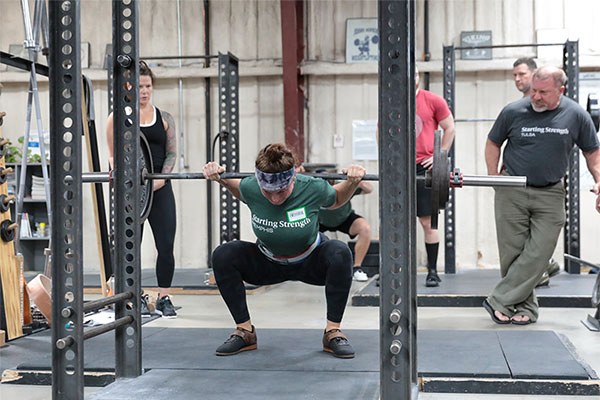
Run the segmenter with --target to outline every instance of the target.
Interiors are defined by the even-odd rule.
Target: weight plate
[[[145,172],[153,172],[153,164],[149,145],[147,140],[144,135],[140,132],[140,150],[139,167],[141,180],[140,185],[140,219],[142,224],[148,216],[152,206],[153,194],[153,181],[144,179]]]
[[[449,187],[450,163],[447,152],[446,150],[441,150],[441,131],[437,130],[434,135],[434,151],[433,164],[431,170],[432,209],[431,226],[433,229],[437,229],[438,215],[440,209],[444,209],[449,197]]]

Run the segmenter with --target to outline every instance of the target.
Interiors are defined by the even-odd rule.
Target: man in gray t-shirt
[[[513,77],[516,88],[522,93],[524,97],[529,97],[531,90],[531,82],[533,74],[537,68],[537,64],[533,58],[529,57],[523,57],[517,59],[513,64]],[[547,286],[550,282],[550,278],[560,273],[560,266],[552,257],[549,261],[547,269],[542,276],[536,287]]]
[[[541,67],[533,74],[531,95],[508,105],[502,110],[488,136],[485,151],[486,163],[489,175],[525,175],[528,183],[526,188],[495,188],[495,218],[502,279],[483,304],[495,323],[525,325],[536,321],[538,316],[538,305],[534,290],[546,268],[556,244],[565,220],[564,200],[565,192],[562,180],[568,167],[570,152],[575,144],[581,149],[586,159],[588,168],[595,180],[594,193],[600,194],[600,145],[590,116],[576,103],[563,95],[567,78],[563,71],[554,67]],[[506,142],[501,166],[500,161],[501,146]]]

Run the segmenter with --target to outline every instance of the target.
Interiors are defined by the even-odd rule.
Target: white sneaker
[[[353,279],[356,281],[360,282],[364,282],[368,280],[368,277],[366,273],[359,268],[356,268],[353,274]]]

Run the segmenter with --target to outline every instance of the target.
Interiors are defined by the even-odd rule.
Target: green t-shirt
[[[336,200],[336,190],[324,180],[303,175],[297,175],[293,191],[282,205],[272,205],[263,195],[255,177],[248,177],[243,179],[240,184],[240,199],[250,208],[253,231],[261,244],[265,247],[275,256],[281,256],[285,257],[298,255],[314,243],[319,232],[318,215],[320,209],[332,206]]]
[[[342,224],[354,211],[351,204],[351,201],[348,201],[342,206],[336,209],[331,210],[327,209],[322,209],[319,213],[319,220],[320,224],[330,228],[334,228]],[[358,188],[353,195],[353,197],[361,193],[362,193],[362,189]]]
[[[340,225],[350,216],[353,211],[352,206],[350,201],[349,201],[339,208],[331,210],[327,209],[322,209],[319,213],[319,223],[327,227],[332,228],[336,227]]]

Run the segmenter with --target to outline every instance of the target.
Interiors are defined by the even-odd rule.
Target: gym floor
[[[600,357],[599,334],[589,331],[580,321],[593,312],[593,309],[564,308],[542,308],[538,323],[527,326],[499,326],[493,323],[483,308],[452,308],[420,307],[418,315],[418,329],[452,330],[550,330],[566,336],[573,344],[578,355],[596,372],[600,371]],[[293,282],[289,282],[262,290],[248,296],[248,302],[253,320],[260,337],[260,330],[269,328],[300,329],[322,329],[324,325],[324,316],[325,310],[323,289]],[[180,306],[178,319],[158,319],[143,326],[151,327],[202,328],[233,328],[233,322],[219,295],[175,295],[172,300],[176,306]],[[377,307],[355,307],[348,305],[344,319],[343,328],[348,331],[350,339],[352,339],[352,329],[379,329],[379,311]],[[549,399],[590,400],[590,396],[535,396],[513,395],[420,393],[419,399],[462,399],[466,400],[477,399],[493,400],[498,399]],[[0,399],[5,400],[47,400],[52,398],[51,387],[2,384],[0,388]],[[366,284],[354,282],[352,289],[354,293]],[[85,388],[86,397],[102,388]],[[86,300],[92,300],[98,296],[86,294]]]

